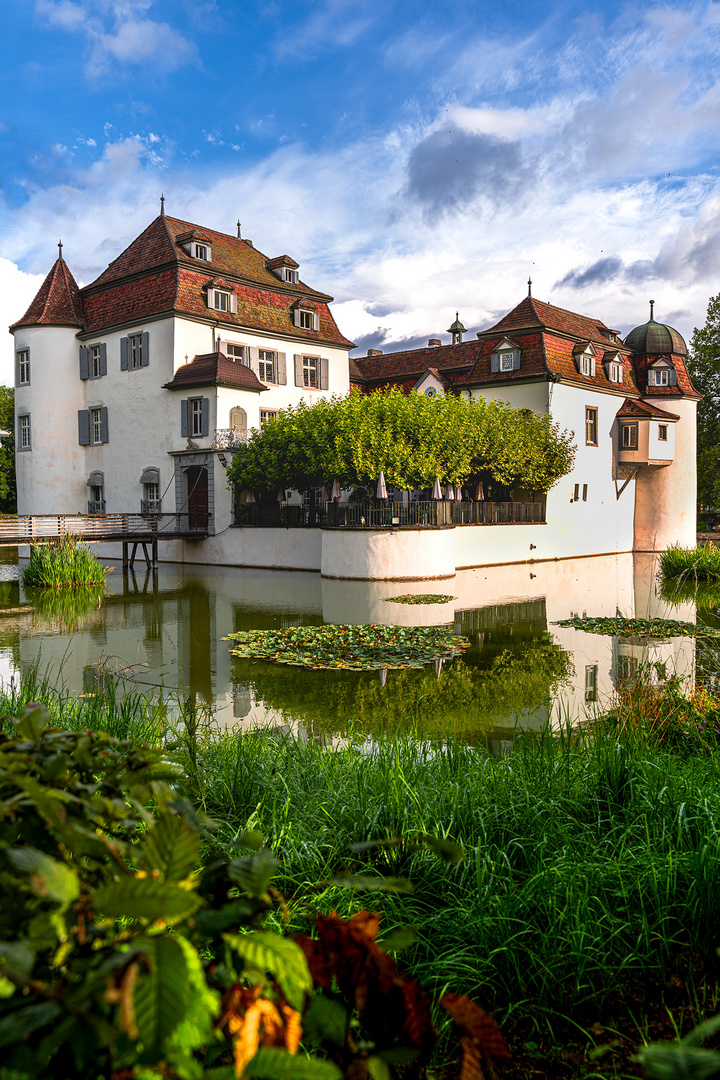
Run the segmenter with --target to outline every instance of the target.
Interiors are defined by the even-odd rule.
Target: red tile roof
[[[269,389],[257,377],[255,373],[249,366],[230,360],[219,350],[213,353],[196,355],[193,360],[177,369],[172,380],[163,387],[172,390],[193,388],[203,386],[220,386],[257,392],[261,392]]]
[[[23,317],[11,326],[11,330],[26,326],[43,325],[65,326],[83,328],[85,324],[81,294],[73,276],[63,258],[59,256]]]
[[[677,421],[681,418],[676,414],[668,412],[660,408],[639,400],[626,399],[616,415],[619,417],[638,418],[652,418],[665,419],[671,421]]]
[[[82,290],[83,301],[94,314],[88,321],[88,332],[94,333],[133,319],[140,321],[150,316],[172,312],[197,316],[240,328],[255,329],[301,340],[350,347],[354,344],[341,334],[328,307],[332,298],[305,285],[282,282],[266,266],[265,256],[247,241],[208,229],[201,230],[211,247],[212,259],[208,262],[191,257],[177,240],[179,236],[199,231],[201,227],[160,214],[108,267],[93,283]],[[219,279],[237,295],[237,314],[221,313],[207,307],[206,285]],[[305,330],[294,325],[293,308],[299,302],[318,311],[318,331]]]
[[[357,366],[362,374],[369,383],[383,383],[413,377],[418,378],[431,367],[448,373],[448,369],[466,372],[471,369],[479,350],[478,341],[468,341],[458,344],[424,348],[388,354],[360,357],[356,359]]]
[[[349,358],[349,378],[351,384],[363,385],[367,381],[355,360],[353,358]]]
[[[647,387],[647,375],[648,367],[661,358],[655,355],[648,356],[639,355],[634,358],[640,384],[644,389],[645,396],[658,397],[691,397],[701,401],[702,397],[694,387],[687,371],[684,358],[678,355],[666,357],[673,365],[677,374],[677,386],[659,387]]]
[[[622,341],[613,341],[610,336],[613,332],[600,320],[574,313],[540,301],[528,296],[496,324],[482,334],[492,334],[514,331],[518,329],[541,327],[565,333],[577,340],[584,340],[603,345],[606,349],[609,340],[623,349]]]

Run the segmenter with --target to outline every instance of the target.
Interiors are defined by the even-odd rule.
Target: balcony
[[[87,507],[87,515],[100,515],[105,514],[105,508],[106,504],[104,500],[88,500]]]
[[[141,500],[141,516],[158,516],[162,513],[161,506],[161,500]]]
[[[241,429],[231,428],[229,429],[216,429],[213,438],[212,447],[212,451],[229,450],[237,449],[248,442],[251,433],[246,429]]]
[[[433,528],[456,525],[546,524],[546,507],[544,502],[526,503],[414,501],[409,503],[382,505],[377,503],[343,504],[321,502],[312,507],[306,504],[242,504],[235,507],[233,525],[241,527],[319,527],[365,529],[389,528],[404,529]]]

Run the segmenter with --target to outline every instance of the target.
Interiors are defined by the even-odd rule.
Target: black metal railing
[[[505,524],[546,523],[545,502],[451,502],[437,501],[379,504],[371,503],[320,503],[313,506],[305,504],[243,504],[236,506],[234,513],[234,525],[244,527],[321,527],[366,529],[387,528],[424,528],[468,524]]]
[[[88,500],[87,505],[87,511],[88,515],[101,515],[105,514],[105,500]]]
[[[157,516],[162,513],[161,506],[161,500],[141,500],[141,514],[144,516]]]

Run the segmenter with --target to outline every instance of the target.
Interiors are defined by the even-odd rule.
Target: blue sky
[[[419,3],[408,0],[238,3],[222,0],[3,0],[0,18],[5,43],[0,130],[0,310],[6,325],[20,316],[56,255],[57,238],[79,283],[90,282],[158,212],[161,191],[169,214],[234,233],[238,217],[246,235],[268,256],[288,252],[300,262],[303,280],[336,296],[335,313],[341,329],[364,349],[415,346],[447,330],[457,310],[470,331],[485,327],[525,296],[529,273],[537,297],[600,318],[624,332],[647,317],[649,297],[656,299],[656,315],[688,336],[704,319],[708,297],[720,291],[720,3]],[[0,352],[0,381],[10,380],[11,337]]]

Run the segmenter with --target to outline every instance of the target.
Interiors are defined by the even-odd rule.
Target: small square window
[[[17,352],[17,386],[30,385],[30,363],[29,350],[25,349]]]
[[[285,268],[284,275],[284,281],[291,283],[298,283],[298,272],[289,268]]]
[[[303,356],[303,385],[307,387],[319,388],[319,371],[320,361],[319,357]]]
[[[298,312],[298,326],[304,329],[311,330],[315,330],[315,316],[314,312],[300,309]]]
[[[209,249],[206,245],[198,244],[194,245],[195,254],[195,258],[205,261],[209,261]]]
[[[227,357],[234,362],[247,365],[248,364],[246,346],[238,344],[227,343]]]
[[[269,409],[260,409],[260,424],[261,428],[265,426],[267,422],[273,419],[277,416],[277,410]]]
[[[231,305],[230,293],[221,290],[215,289],[213,293],[214,306],[215,310],[223,312],[229,312]]]
[[[658,441],[668,441],[668,426],[665,424],[658,424]]]
[[[29,414],[19,416],[19,448],[22,450],[31,450],[31,419]]]
[[[597,434],[598,412],[597,408],[593,407],[586,407],[585,412],[586,445],[590,445],[597,446],[598,441]]]
[[[664,387],[669,386],[669,371],[666,369],[654,370],[654,385]]]

